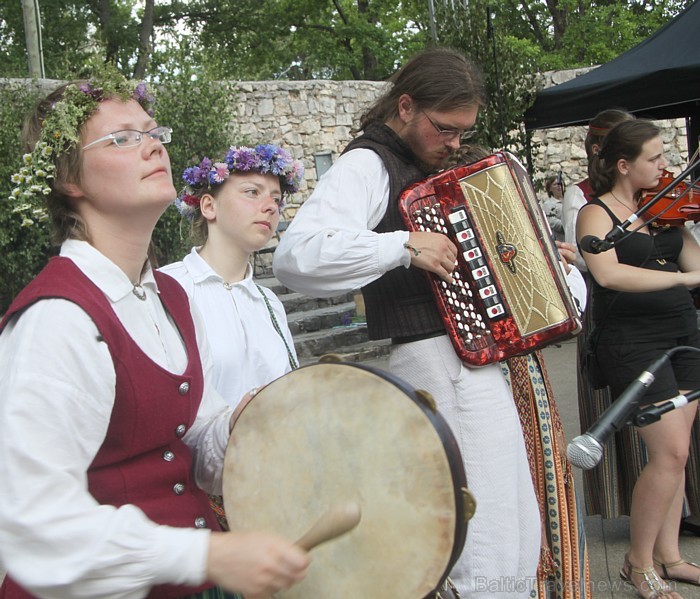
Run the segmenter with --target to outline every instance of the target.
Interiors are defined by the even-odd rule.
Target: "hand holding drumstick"
[[[303,579],[310,562],[308,551],[321,544],[352,530],[360,521],[360,509],[357,503],[349,502],[335,505],[325,514],[294,544],[284,537],[270,533],[244,532],[211,533],[206,578],[223,588],[243,593],[247,599],[264,599],[289,588]]]
[[[360,507],[357,503],[349,501],[344,503],[336,504],[330,509],[297,541],[296,545],[308,551],[327,541],[334,539],[354,529],[359,523],[361,516],[361,512]]]

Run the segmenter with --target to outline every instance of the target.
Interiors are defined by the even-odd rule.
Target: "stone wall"
[[[382,93],[386,84],[382,82],[313,80],[293,82],[270,81],[237,83],[236,130],[251,143],[266,142],[281,144],[305,164],[305,183],[288,205],[287,216],[292,217],[296,208],[313,190],[317,177],[314,161],[314,153],[331,152],[334,160],[353,137],[353,128],[357,127],[359,115]]]
[[[302,159],[306,168],[305,181],[300,190],[290,201],[286,217],[291,218],[298,207],[314,188],[316,179],[313,154],[331,151],[335,159],[353,136],[353,128],[357,127],[359,117],[382,92],[386,84],[382,82],[313,80],[309,81],[265,81],[236,83],[236,129],[249,143],[268,142],[279,143],[291,151],[296,158]],[[546,176],[562,170],[566,185],[585,178],[586,158],[584,149],[585,127],[570,127],[533,131],[533,161],[536,185]],[[687,162],[687,143],[684,119],[661,121],[666,154],[672,171],[680,172]],[[587,71],[587,69],[551,72],[544,75],[545,86],[559,84]],[[47,88],[53,88],[59,82],[46,80],[39,82]],[[5,79],[1,83],[16,83],[22,80]]]
[[[306,180],[299,193],[291,199],[286,216],[290,219],[298,207],[314,188],[316,179],[313,156],[317,152],[332,151],[335,158],[352,138],[353,128],[357,126],[359,116],[384,90],[385,83],[365,81],[317,81],[291,82],[270,81],[254,82],[240,82],[237,87],[237,128],[251,143],[260,141],[280,143],[305,163]],[[570,184],[586,177],[586,158],[584,148],[586,127],[567,127],[533,131],[533,161],[536,185],[546,176],[562,170],[565,183]],[[685,165],[688,157],[684,119],[658,122],[662,128],[666,155],[673,172],[679,172]],[[546,86],[558,84],[584,73],[586,69],[551,72],[545,75]]]
[[[587,162],[584,145],[587,127],[566,127],[533,131],[533,161],[535,176],[545,176],[562,170],[565,184],[575,183],[586,177]],[[659,120],[656,124],[662,128],[665,156],[670,165],[669,170],[678,173],[687,165],[688,156],[685,119]],[[559,84],[585,73],[591,69],[573,69],[570,70],[545,73],[545,87]]]

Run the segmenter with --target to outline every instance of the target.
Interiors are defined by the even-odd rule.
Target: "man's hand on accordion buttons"
[[[451,274],[455,267],[457,255],[457,247],[448,237],[440,233],[428,232],[410,232],[408,241],[405,245],[411,256],[411,265],[434,273],[442,279],[448,282],[452,282]]]

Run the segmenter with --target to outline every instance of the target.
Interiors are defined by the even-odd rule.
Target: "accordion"
[[[526,171],[513,155],[507,152],[498,152],[472,164],[457,166],[415,184],[403,191],[399,199],[399,210],[409,231],[430,231],[447,235],[458,246],[458,257],[451,284],[426,271],[443,321],[457,353],[464,362],[473,365],[484,365],[541,348],[545,345],[570,338],[581,330],[580,314],[570,294],[558,252]]]

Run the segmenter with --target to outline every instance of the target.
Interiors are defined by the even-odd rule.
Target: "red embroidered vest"
[[[138,506],[153,522],[176,527],[193,527],[220,530],[206,493],[197,487],[193,478],[192,455],[181,439],[194,421],[202,398],[203,376],[194,327],[186,294],[175,280],[159,272],[154,272],[164,307],[178,325],[188,356],[188,366],[182,375],[172,374],[153,362],[130,337],[101,291],[68,258],[52,258],[37,277],[18,295],[0,324],[0,332],[10,318],[41,299],[64,298],[80,306],[94,321],[100,333],[95,342],[106,343],[112,357],[116,374],[116,395],[106,438],[88,470],[89,491],[99,503],[117,506],[132,504]],[[180,587],[165,585],[153,587],[148,597],[159,598],[184,597],[214,585],[206,584],[199,587]],[[16,599],[32,597],[7,577],[0,591],[0,597]]]

